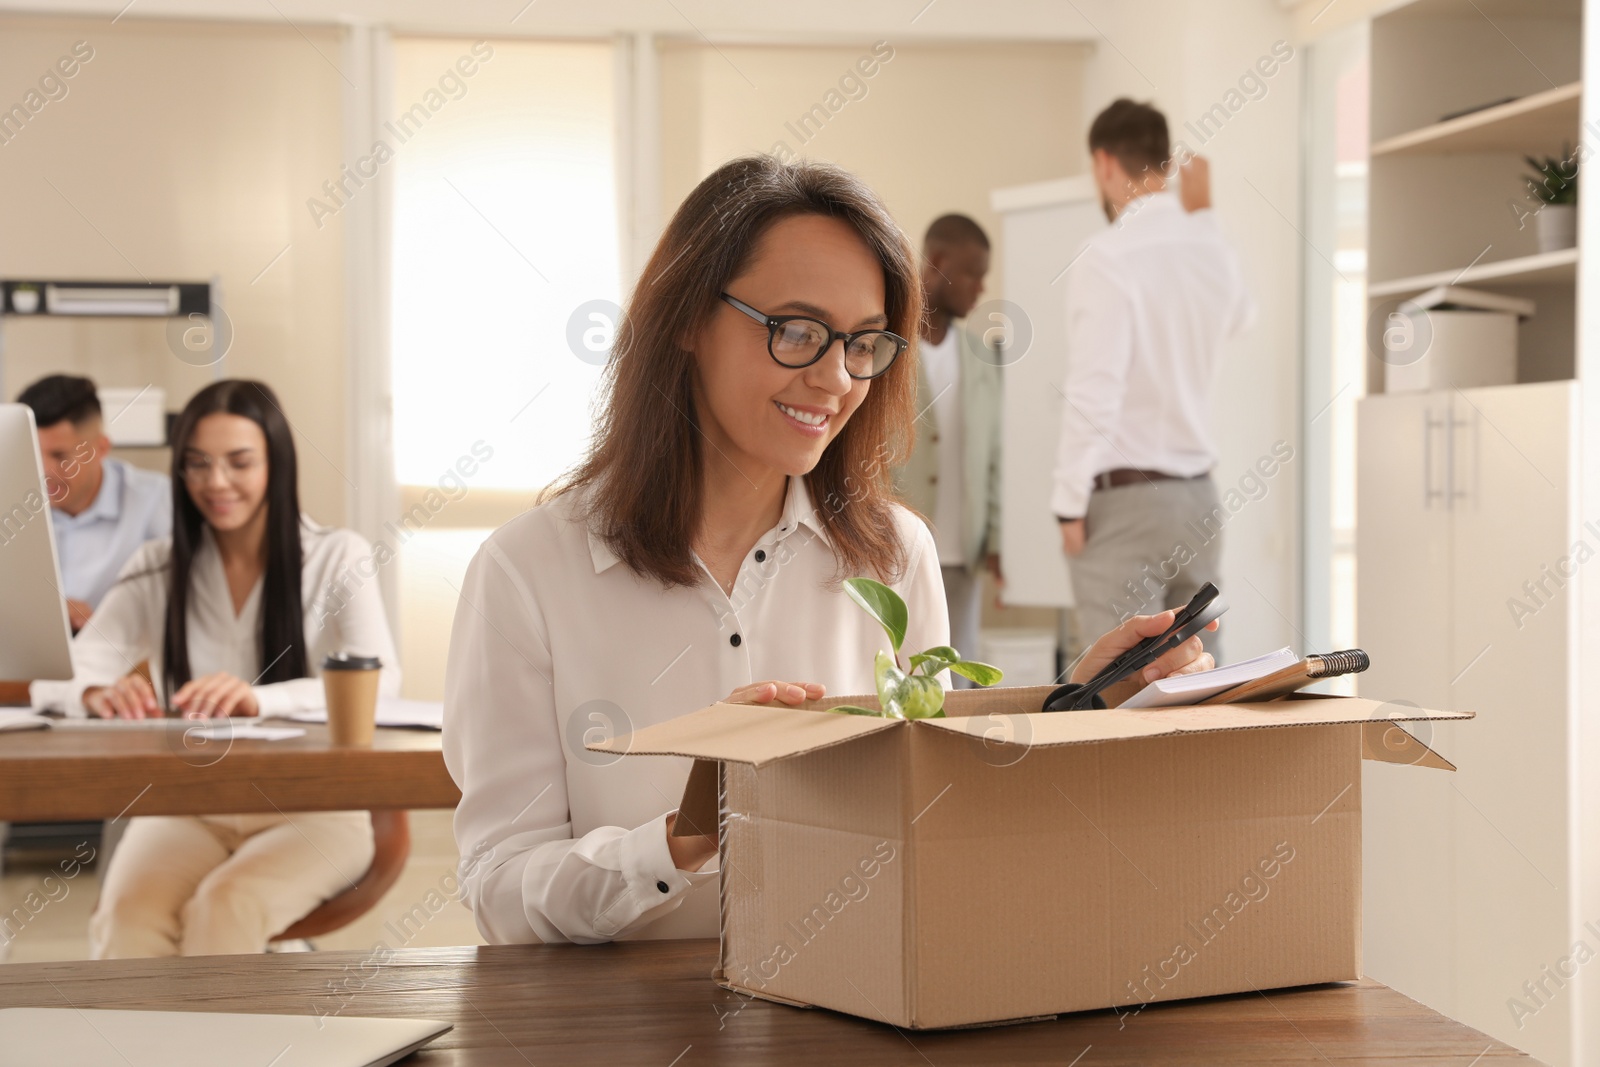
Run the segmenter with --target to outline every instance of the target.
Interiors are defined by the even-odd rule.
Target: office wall
[[[1339,0],[1331,3],[1327,0],[1299,0],[1293,10],[1292,25],[1296,41],[1309,43],[1324,35],[1345,27],[1362,23],[1384,13],[1405,5],[1413,0]],[[1511,0],[1513,4],[1522,0]]]
[[[784,153],[836,162],[864,178],[883,198],[916,243],[931,220],[951,210],[969,214],[995,236],[1000,221],[988,204],[992,188],[1080,173],[1085,166],[1082,79],[1091,50],[1080,44],[929,44],[887,40],[881,45],[801,47],[663,42],[661,53],[662,218],[664,222],[703,175],[731,157],[754,152]],[[987,284],[993,293],[1003,287],[997,256]],[[829,114],[802,121],[819,104]],[[862,77],[860,62],[875,73]]]
[[[81,40],[94,54],[50,101],[0,145],[0,276],[133,280],[204,280],[219,274],[234,340],[222,366],[228,376],[260,377],[276,389],[298,434],[302,505],[320,521],[343,524],[345,515],[345,368],[343,246],[338,216],[315,227],[305,204],[338,171],[340,150],[339,30],[274,24],[0,17],[0,111],[18,102]],[[163,386],[175,411],[215,373],[176,356],[163,322],[126,320],[29,320],[5,319],[4,395],[8,399],[36,376],[55,371],[81,372],[108,386]],[[127,458],[159,467],[165,454],[140,450]]]

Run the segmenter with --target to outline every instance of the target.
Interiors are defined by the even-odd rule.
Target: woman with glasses
[[[296,454],[290,427],[272,390],[260,382],[224,379],[198,392],[178,418],[173,440],[173,537],[147,543],[133,556],[74,645],[70,709],[99,716],[137,719],[173,713],[196,719],[290,713],[325,706],[319,666],[330,652],[375,655],[383,662],[379,691],[397,696],[400,676],[367,542],[352,532],[322,527],[302,515],[298,501]],[[262,952],[269,939],[360,878],[374,855],[370,816],[365,812],[134,817],[114,852],[89,927],[94,958]],[[226,756],[226,738],[189,750],[193,760],[206,765]],[[132,671],[133,664],[148,659],[154,684]],[[189,748],[198,743],[173,731],[173,745]],[[288,805],[291,798],[268,798],[271,806]]]
[[[709,836],[671,836],[690,761],[588,752],[584,744],[664,721],[720,700],[795,704],[832,693],[870,693],[882,631],[841,591],[842,578],[869,575],[896,588],[910,609],[905,648],[947,644],[948,624],[937,552],[925,523],[892,498],[891,469],[903,460],[913,432],[915,372],[908,349],[922,311],[917,258],[885,207],[861,181],[830,165],[752,157],[729,162],[703,181],[676,212],[642,274],[616,337],[589,455],[541,503],[490,536],[469,566],[454,624],[446,678],[444,755],[463,796],[455,820],[466,898],[489,942],[602,941],[626,937],[706,937],[718,934],[716,840]],[[1132,622],[1100,641],[1079,670],[1083,676],[1172,620],[1169,613]],[[1196,639],[1158,665],[1161,672],[1209,667]]]

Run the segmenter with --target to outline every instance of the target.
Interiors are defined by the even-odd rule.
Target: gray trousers
[[[1086,547],[1080,556],[1068,559],[1078,624],[1078,636],[1084,648],[1132,615],[1153,613],[1185,605],[1206,581],[1216,581],[1220,567],[1222,527],[1226,520],[1213,480],[1207,477],[1185,480],[1162,480],[1093,491],[1086,513]],[[1217,634],[1208,632],[1202,637],[1206,648],[1221,663]]]
[[[961,566],[941,566],[950,620],[951,643],[965,659],[981,659],[978,636],[980,621],[984,571],[981,567],[970,570]],[[973,683],[951,671],[951,688],[973,688]]]

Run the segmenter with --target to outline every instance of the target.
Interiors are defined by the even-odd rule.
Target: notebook
[[[436,1020],[299,1015],[281,1015],[56,1008],[0,1008],[0,1060],[7,1063],[62,1067],[235,1067],[270,1064],[274,1067],[385,1067],[451,1029],[452,1024]]]
[[[1151,683],[1123,704],[1122,708],[1150,708],[1194,705],[1230,688],[1267,676],[1296,664],[1300,660],[1290,648],[1285,647],[1266,655],[1206,671],[1164,678]]]
[[[1284,669],[1226,690],[1202,701],[1209,704],[1262,702],[1286,696],[1320,680],[1365,671],[1370,665],[1370,658],[1361,648],[1310,656]]]

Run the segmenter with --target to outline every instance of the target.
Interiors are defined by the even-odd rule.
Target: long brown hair
[[[184,473],[185,453],[202,418],[219,413],[242,416],[258,424],[265,437],[268,469],[266,558],[263,580],[258,650],[262,673],[253,684],[270,684],[309,676],[302,607],[303,553],[296,453],[291,428],[275,393],[262,381],[226,378],[206,386],[191,399],[178,418],[173,438],[171,470],[174,515],[168,597],[163,633],[163,677],[168,698],[192,678],[187,628],[193,558],[199,546],[204,517],[189,493]]]
[[[871,384],[867,395],[805,480],[842,572],[896,580],[905,572],[906,552],[894,524],[892,470],[903,463],[912,444],[916,386],[914,354],[923,309],[916,252],[880,200],[860,179],[833,165],[810,161],[784,163],[765,155],[730,160],[702,181],[677,210],[645,268],[616,335],[601,394],[593,446],[585,459],[553,488],[557,494],[588,487],[587,518],[593,530],[631,570],[669,586],[697,584],[701,576],[690,551],[702,504],[702,440],[693,392],[694,359],[678,342],[699,332],[718,307],[719,293],[747,267],[762,236],[778,221],[798,215],[819,214],[842,220],[858,233],[883,265],[887,329],[913,340],[913,347]]]

